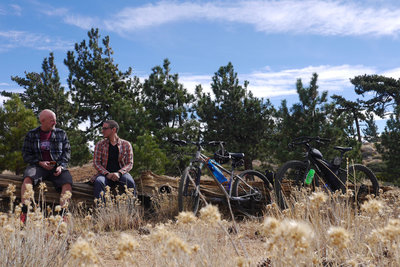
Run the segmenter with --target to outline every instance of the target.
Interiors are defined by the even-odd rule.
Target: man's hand
[[[60,166],[59,165],[56,169],[55,173],[54,171],[54,176],[59,176],[60,175],[62,171],[62,167]]]
[[[39,161],[39,166],[40,166],[45,169],[48,170],[52,170],[54,166],[50,161]]]
[[[108,175],[105,177],[113,181],[118,181],[119,179],[119,174],[117,173],[108,173],[110,174],[106,174]]]

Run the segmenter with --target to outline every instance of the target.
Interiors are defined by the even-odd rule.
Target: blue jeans
[[[132,177],[129,173],[125,173],[127,174],[122,175],[118,181],[113,181],[107,178],[103,175],[98,175],[94,183],[94,195],[96,199],[102,199],[101,192],[105,192],[105,187],[107,186],[111,186],[109,187],[113,188],[117,186],[120,185],[124,186],[125,184],[128,188],[132,188],[134,189],[134,193],[135,197],[137,195],[135,182],[134,181]]]

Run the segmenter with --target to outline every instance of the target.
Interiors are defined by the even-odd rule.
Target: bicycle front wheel
[[[274,185],[277,197],[277,201],[278,205],[282,210],[288,208],[289,199],[291,199],[293,194],[295,190],[299,190],[304,184],[304,180],[306,177],[308,171],[307,164],[304,162],[296,160],[286,162],[277,172],[274,182]],[[315,183],[316,179],[312,182]]]
[[[233,197],[240,197],[237,201],[239,205],[239,209],[243,212],[250,215],[258,217],[263,216],[266,205],[270,204],[275,201],[275,195],[269,182],[265,176],[261,173],[257,171],[251,170],[246,170],[238,175],[233,183],[232,192]]]
[[[198,178],[198,169],[192,166],[188,166],[184,171],[180,179],[178,191],[178,206],[179,212],[186,211],[191,211],[196,215],[199,208],[200,198],[200,182]]]
[[[340,176],[348,178],[343,181],[347,181],[347,185],[348,189],[353,190],[355,197],[358,201],[362,202],[367,199],[367,195],[372,195],[377,196],[379,193],[379,184],[377,179],[373,172],[367,167],[363,165],[359,164],[349,165],[348,170],[340,169]]]

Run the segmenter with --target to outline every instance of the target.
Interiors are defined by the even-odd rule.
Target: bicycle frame
[[[233,199],[232,194],[232,185],[234,181],[234,179],[242,179],[238,176],[236,174],[235,176],[233,171],[234,170],[230,171],[226,169],[218,163],[213,161],[213,165],[217,168],[222,172],[228,174],[229,174],[229,179],[227,181],[228,186],[229,190],[227,191],[224,185],[221,184],[215,176],[210,168],[207,163],[211,158],[201,153],[202,147],[198,146],[195,157],[190,160],[190,166],[196,167],[198,171],[197,174],[198,174],[196,178],[196,184],[200,184],[200,179],[202,172],[202,170],[204,166],[207,168],[213,179],[226,197],[230,199]]]
[[[324,187],[331,191],[339,189],[345,190],[346,182],[341,180],[337,173],[342,172],[347,172],[346,169],[341,168],[340,165],[334,169],[329,165],[331,165],[327,160],[323,158],[322,153],[318,150],[314,148],[308,143],[302,143],[306,146],[307,150],[305,157],[305,161],[307,165],[306,171],[304,175],[306,175],[302,179],[301,183],[304,183],[308,172],[314,166],[318,179],[315,180],[315,185],[319,187],[319,179],[321,179],[324,184]],[[336,178],[337,184],[333,184],[333,182],[328,180],[326,176],[332,174]],[[342,162],[343,156],[345,152],[341,151],[340,162]]]
[[[194,157],[190,161],[189,166],[193,167],[197,169],[197,176],[195,181],[194,181],[196,185],[200,185],[200,176],[201,178],[203,168],[206,167],[211,175],[211,176],[216,183],[227,199],[232,200],[240,201],[257,195],[257,191],[254,189],[252,193],[237,197],[233,196],[233,188],[232,186],[235,180],[239,180],[243,183],[250,188],[254,188],[243,179],[243,178],[236,174],[234,174],[234,168],[235,164],[232,162],[232,170],[230,171],[225,168],[220,164],[216,162],[213,162],[214,167],[223,173],[230,175],[228,176],[224,175],[227,180],[228,189],[222,184],[218,180],[211,169],[207,163],[212,159],[201,153],[202,149],[203,151],[202,143],[196,142],[189,142],[190,144],[196,145],[197,149]],[[176,140],[178,144],[183,145],[187,145],[188,142],[182,141]],[[222,142],[213,141],[211,144],[217,144],[221,145]]]

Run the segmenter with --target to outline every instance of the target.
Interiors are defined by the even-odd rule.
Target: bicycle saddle
[[[335,146],[334,149],[335,149],[342,152],[343,153],[348,152],[346,151],[351,151],[352,149],[352,147],[345,147]]]
[[[238,160],[244,158],[244,153],[229,153],[230,157],[233,159]]]

